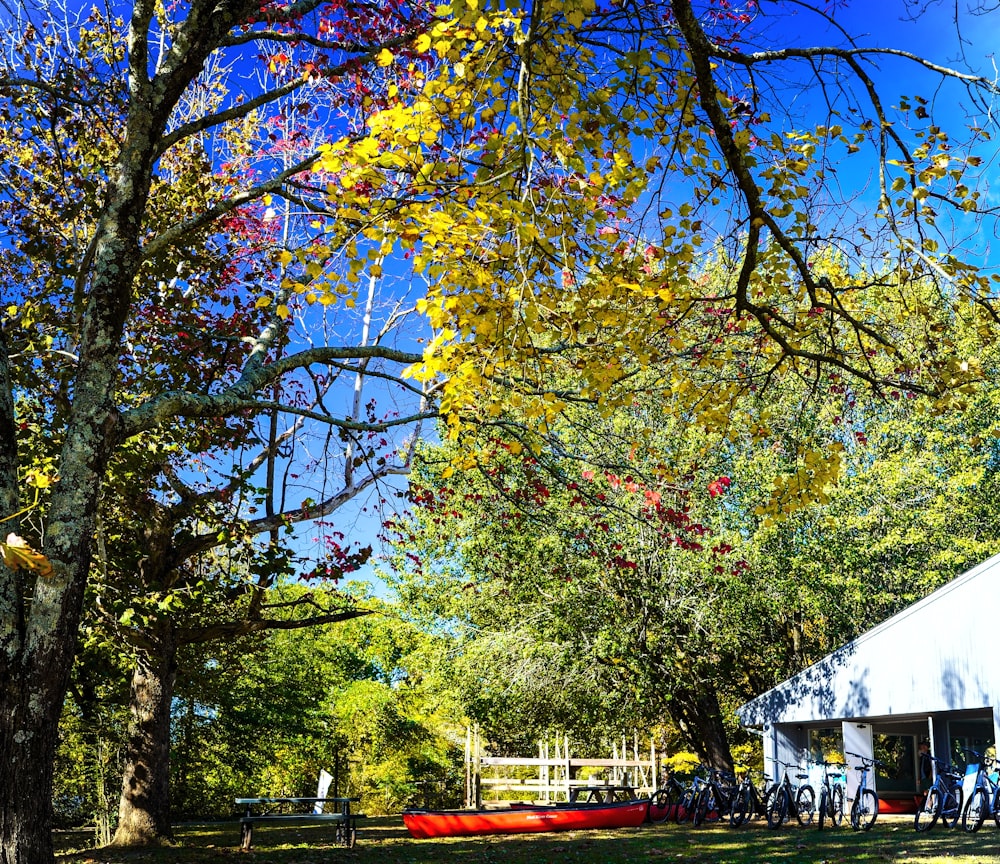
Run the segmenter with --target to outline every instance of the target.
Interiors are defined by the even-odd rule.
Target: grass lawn
[[[976,835],[937,827],[927,835],[914,833],[911,818],[881,817],[870,833],[858,834],[846,827],[820,832],[815,828],[785,827],[775,833],[759,822],[737,831],[725,826],[694,828],[669,824],[627,829],[416,841],[410,838],[398,816],[362,820],[355,849],[334,846],[332,827],[323,824],[280,827],[255,826],[253,852],[240,852],[238,822],[177,826],[175,847],[130,851],[108,850],[78,851],[88,838],[72,831],[55,835],[58,859],[63,864],[201,864],[228,860],[256,864],[315,864],[332,861],[347,864],[559,864],[578,861],[596,864],[676,860],[691,864],[856,864],[895,862],[919,864],[997,864],[1000,860],[1000,831],[990,821]]]

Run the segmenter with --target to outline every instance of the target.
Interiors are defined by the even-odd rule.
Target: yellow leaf
[[[265,308],[271,304],[271,298],[266,296],[262,296],[256,301],[255,306],[256,310],[257,309]]]
[[[421,53],[425,52],[430,48],[431,42],[431,38],[429,34],[423,33],[415,39],[413,47],[416,52]]]
[[[392,52],[387,49],[382,49],[377,56],[376,60],[379,66],[385,67],[391,65],[394,61],[395,58]]]
[[[290,311],[287,306],[282,304],[277,307],[276,312],[279,318],[283,320],[290,316]]]
[[[27,480],[29,484],[39,489],[44,489],[49,487],[59,479],[57,475],[51,475],[45,474],[37,470],[30,470],[27,475]]]
[[[0,547],[5,565],[11,570],[26,569],[37,571],[42,577],[51,578],[54,572],[51,563],[44,555],[32,549],[24,540],[14,533],[9,533],[5,543],[0,543]]]

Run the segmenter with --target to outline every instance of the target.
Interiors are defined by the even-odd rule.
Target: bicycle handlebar
[[[862,767],[869,768],[875,766],[882,767],[886,767],[886,763],[876,758],[865,756],[861,754],[845,751],[845,755],[854,757],[862,761]]]

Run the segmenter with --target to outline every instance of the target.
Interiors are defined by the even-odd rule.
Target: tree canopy
[[[556,425],[571,404],[590,404],[609,418],[644,390],[663,392],[666,414],[735,440],[744,433],[737,401],[788,375],[816,387],[841,386],[827,370],[881,392],[926,394],[937,411],[963,406],[983,374],[982,351],[996,329],[994,275],[974,262],[994,217],[984,185],[994,84],[992,78],[844,31],[834,10],[799,2],[577,2],[333,3],[192,2],[175,8],[143,0],[105,11],[32,1],[7,7],[0,79],[3,272],[8,285],[0,337],[0,512],[9,528],[0,595],[0,740],[11,757],[0,780],[0,846],[7,861],[47,862],[56,727],[101,529],[102,490],[112,473],[154,508],[184,505],[214,490],[232,496],[217,509],[201,499],[210,529],[282,531],[295,518],[323,514],[389,471],[403,471],[420,422],[439,415],[456,444],[453,470],[483,459],[478,431],[504,427],[532,454],[559,447]],[[769,504],[775,516],[817,499],[845,463],[840,450],[804,443]],[[321,470],[334,450],[344,479],[335,490],[318,478],[279,504],[267,470]],[[823,26],[802,28],[821,41],[804,46],[780,26],[792,14]],[[376,404],[356,401],[358,376],[382,383]],[[643,447],[661,421],[651,414],[628,444]],[[381,306],[366,288],[397,280]],[[897,93],[902,69],[924,92]],[[661,481],[676,484],[675,467],[656,461]],[[789,93],[816,94],[803,115]],[[848,163],[871,183],[840,180]],[[204,484],[185,473],[196,467],[214,475]],[[766,426],[750,426],[751,439],[767,440]]]

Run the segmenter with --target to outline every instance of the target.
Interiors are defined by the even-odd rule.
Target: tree
[[[708,436],[703,430],[665,421],[646,451],[634,447],[620,470],[588,467],[621,453],[645,410],[658,415],[655,395],[602,421],[593,411],[569,410],[549,432],[561,444],[563,456],[509,455],[521,445],[500,441],[479,470],[443,477],[453,459],[445,448],[430,448],[414,480],[414,515],[397,526],[398,580],[403,605],[455,636],[453,667],[468,713],[480,722],[491,740],[521,751],[549,728],[569,729],[579,741],[613,731],[613,722],[654,724],[666,713],[705,762],[731,767],[732,710],[913,602],[990,554],[997,541],[996,457],[969,447],[994,423],[996,388],[980,393],[961,415],[934,416],[926,400],[900,397],[890,405],[837,383],[820,395],[773,388],[737,407],[768,427],[767,438]],[[842,479],[817,489],[824,501],[799,506],[782,520],[769,515],[775,486],[788,494],[798,473],[800,442],[817,440],[818,429],[843,460]],[[662,467],[646,463],[643,454],[670,455],[673,476],[684,474],[685,486],[651,486]]]
[[[334,774],[339,794],[361,795],[366,812],[391,812],[417,791],[417,784],[461,777],[456,764],[454,722],[439,709],[441,694],[432,693],[419,681],[420,655],[431,638],[402,621],[393,608],[369,597],[365,603],[374,613],[337,626],[271,631],[260,638],[186,648],[178,682],[179,703],[175,711],[172,770],[178,814],[192,817],[230,814],[233,798],[250,794],[309,795],[321,768]],[[279,592],[287,602],[308,592],[297,585]]]
[[[837,12],[795,3],[796,31],[810,33],[818,22],[834,43],[800,48],[781,44],[784,4],[727,5],[676,0],[667,7],[627,5],[581,18],[568,13],[588,65],[588,95],[604,97],[599,116],[616,132],[626,131],[629,150],[618,154],[625,172],[637,140],[645,142],[649,180],[640,208],[621,203],[619,224],[604,227],[613,244],[551,244],[548,265],[531,270],[531,292],[483,290],[462,303],[433,288],[427,301],[435,325],[469,336],[440,360],[453,371],[443,396],[453,432],[501,414],[508,392],[497,383],[517,381],[539,430],[571,400],[588,399],[608,408],[629,403],[635,370],[648,368],[675,396],[676,408],[715,429],[726,424],[731,399],[787,373],[811,382],[827,366],[880,392],[895,389],[933,395],[941,408],[960,405],[969,384],[982,378],[977,357],[995,329],[993,279],[959,243],[995,217],[978,188],[994,85],[988,77],[945,67],[898,48],[867,47],[839,26]],[[935,103],[926,96],[896,95],[879,62],[943,90]],[[978,337],[960,347],[938,332],[935,325],[950,314],[972,321]],[[968,126],[936,117],[955,103],[942,93],[953,86],[967,102]],[[876,189],[860,189],[836,180],[839,163],[878,179]],[[477,326],[485,311],[505,326],[507,352],[495,352],[496,331]],[[906,332],[901,324],[910,313],[929,320],[924,333]],[[744,364],[732,377],[719,379],[718,367],[735,356]],[[709,279],[697,259],[717,257],[724,263]],[[616,39],[612,58],[595,47],[602,37]],[[814,116],[791,113],[814,95]],[[702,312],[716,315],[715,333],[704,332]],[[842,220],[856,209],[858,217],[848,228]],[[928,280],[937,286],[936,297],[927,294]]]
[[[32,145],[45,140],[55,147],[67,192],[83,187],[92,192],[100,212],[75,259],[69,285],[57,268],[54,278],[27,282],[9,299],[2,354],[4,393],[4,514],[18,513],[20,478],[17,443],[27,444],[24,413],[15,410],[14,392],[62,397],[40,407],[37,417],[52,433],[57,453],[49,465],[59,478],[45,504],[44,550],[52,569],[7,571],[3,583],[3,610],[4,748],[10,755],[0,826],[4,861],[50,861],[51,775],[56,726],[79,622],[96,524],[101,479],[121,444],[139,435],[206,412],[220,418],[269,409],[273,382],[315,362],[339,364],[411,363],[420,355],[379,345],[333,345],[299,353],[292,360],[273,351],[286,327],[281,307],[254,340],[241,343],[241,329],[231,335],[246,348],[219,375],[207,396],[183,380],[168,381],[117,404],[124,365],[156,363],[155,357],[131,355],[131,335],[162,321],[180,350],[186,334],[158,303],[156,262],[175,255],[198,267],[184,251],[217,238],[240,207],[276,191],[298,171],[277,172],[262,183],[223,174],[207,201],[169,224],[159,223],[149,203],[170,192],[156,182],[174,149],[230,122],[242,122],[280,95],[306,86],[309,78],[292,76],[291,85],[273,86],[253,99],[234,98],[228,108],[209,104],[201,117],[167,130],[186,89],[196,87],[207,57],[226,46],[232,28],[260,14],[260,8],[190,8],[185,21],[156,20],[154,8],[135,7],[127,43],[121,38],[119,21],[102,28],[23,11],[16,33],[22,44],[13,52],[2,82],[9,101],[37,104],[36,119],[48,121],[59,133],[47,137],[44,122],[24,133]],[[84,148],[63,152],[58,145],[87,123],[99,128],[102,109],[121,120],[122,136],[105,159],[84,173],[78,160]],[[364,432],[406,424],[406,419],[376,421],[342,420],[344,428]],[[386,39],[348,45],[344,55],[372,59],[385,45]],[[47,365],[33,360],[71,357],[74,365],[55,364],[49,388],[34,387]],[[112,48],[107,57],[90,51],[96,32]],[[153,70],[147,50],[159,41],[162,52]],[[211,162],[200,163],[201,180],[213,184]],[[342,47],[335,37],[316,48],[322,54]],[[198,290],[198,272],[181,278],[189,290]],[[20,158],[13,144],[6,149],[7,167]],[[120,72],[126,44],[128,81]],[[237,47],[259,37],[232,37]],[[55,56],[50,67],[36,61],[48,54]],[[314,154],[297,167],[299,172],[315,162]],[[74,310],[75,316],[53,314],[61,308]],[[12,254],[30,253],[21,245]]]
[[[88,578],[102,480],[122,443],[181,424],[303,408],[273,398],[273,385],[315,365],[385,363],[384,375],[412,400],[399,417],[374,423],[305,410],[310,418],[356,432],[401,427],[433,411],[418,402],[431,394],[456,436],[467,422],[485,423],[514,390],[537,427],[552,420],[572,398],[611,407],[628,401],[634,366],[655,366],[665,381],[677,380],[678,408],[720,423],[727,395],[786,366],[806,375],[825,362],[872,384],[948,394],[977,376],[976,363],[930,333],[913,347],[896,341],[898,316],[882,319],[865,307],[863,287],[912,303],[913,276],[948,277],[944,304],[984,317],[982,337],[991,331],[991,301],[980,273],[933,244],[936,215],[927,211],[938,192],[963,215],[977,212],[974,158],[945,140],[929,106],[898,107],[927,123],[915,147],[893,126],[862,60],[889,56],[920,64],[920,58],[856,46],[740,52],[755,34],[753,15],[710,4],[699,18],[688,0],[672,0],[665,20],[660,4],[613,6],[538,2],[517,14],[460,3],[451,8],[393,2],[380,14],[361,4],[191,4],[171,11],[137,0],[122,23],[66,20],[55,8],[16,7],[11,11],[0,86],[11,117],[25,99],[42,105],[28,138],[58,142],[52,131],[115,118],[108,157],[54,147],[52,160],[65,167],[64,197],[81,187],[96,205],[97,216],[72,269],[45,283],[28,280],[11,301],[0,353],[1,502],[11,528],[28,538],[4,544],[8,571],[0,588],[0,677],[9,682],[0,705],[0,745],[12,755],[0,780],[0,842],[8,861],[46,861],[55,731]],[[317,210],[317,240],[278,258],[302,270],[253,299],[268,317],[265,326],[232,335],[246,350],[207,392],[183,382],[118,403],[129,332],[141,332],[135,315],[168,264],[224,242],[227,221],[270,194]],[[349,306],[354,281],[395,250],[430,284],[419,307],[436,332],[423,351],[329,340],[292,351],[282,343],[297,310],[324,304]],[[885,179],[878,205],[889,232],[880,236],[864,224],[841,244],[852,261],[876,261],[885,247],[909,258],[898,284],[859,268],[847,283],[824,282],[810,265],[818,234],[836,242],[836,231],[810,213],[809,174],[825,194],[832,188],[820,144],[830,141],[870,156]],[[821,87],[836,60],[863,97],[855,130],[831,121],[793,141],[765,137],[767,85],[783,65],[812,59]],[[336,139],[286,167],[251,135],[281,98],[314,86],[344,87],[357,97],[364,126],[344,122]],[[663,184],[676,177],[695,204],[659,207],[664,224],[657,244],[623,242],[624,220],[646,205],[647,163],[632,146],[644,136],[663,149]],[[192,142],[241,141],[249,141],[230,162],[191,160],[188,175],[204,184],[204,204],[172,221],[155,214],[169,192],[158,171]],[[57,432],[58,454],[44,472],[30,462],[13,395],[35,388],[42,357],[70,359],[50,371],[60,403],[44,404],[46,425]],[[722,232],[737,277],[727,286],[692,283],[689,265],[716,225],[707,212],[718,205],[736,215],[733,232]],[[258,57],[276,77],[217,104],[198,98],[205,68]],[[713,307],[729,343],[696,344],[684,324],[692,308]],[[720,393],[712,365],[719,351],[738,350],[748,359],[748,371]],[[20,518],[27,471],[43,483],[44,533]],[[976,95],[993,93],[989,80],[925,64],[920,66]],[[22,164],[21,140],[5,143],[5,164]],[[556,393],[538,385],[545,378],[565,385]],[[419,361],[423,366],[405,381],[400,370]],[[876,373],[871,353],[892,360]],[[26,167],[22,190],[38,178]]]
[[[709,452],[721,442],[680,421],[663,420],[658,431],[642,437],[651,417],[664,415],[658,396],[648,393],[604,419],[596,409],[568,408],[548,433],[557,444],[536,457],[514,439],[495,438],[477,474],[450,475],[448,452],[428,452],[429,466],[415,478],[413,520],[399,525],[398,548],[411,551],[412,562],[399,558],[403,605],[436,613],[445,629],[459,633],[469,712],[481,722],[492,740],[507,741],[514,727],[520,747],[551,727],[572,732],[576,739],[596,743],[639,726],[653,727],[666,713],[707,763],[732,768],[723,705],[732,689],[730,674],[739,668],[741,642],[752,634],[756,616],[734,611],[746,603],[744,560],[728,554],[730,537],[716,534],[708,501],[726,493],[731,478],[719,475]],[[517,418],[509,413],[503,419],[514,429]]]
[[[286,340],[297,315],[315,307],[353,306],[353,285],[366,268],[377,277],[381,259],[398,243],[419,273],[428,259],[466,258],[498,229],[512,236],[529,224],[539,236],[549,235],[578,196],[539,171],[517,137],[496,130],[497,108],[480,110],[477,68],[494,71],[489,101],[516,90],[523,30],[509,13],[483,17],[473,8],[438,17],[418,3],[383,10],[308,3],[287,8],[232,4],[223,10],[196,5],[172,13],[138,2],[127,25],[111,18],[80,19],[21,8],[12,12],[10,46],[0,84],[11,108],[32,103],[23,135],[7,143],[6,164],[12,177],[38,142],[47,142],[61,179],[48,210],[70,207],[72,189],[86,189],[94,206],[92,225],[70,238],[80,244],[69,267],[61,258],[46,270],[30,242],[10,249],[8,273],[25,272],[23,291],[12,298],[4,331],[4,502],[10,525],[29,535],[32,544],[6,543],[4,594],[4,676],[16,684],[5,691],[3,740],[14,756],[0,823],[4,854],[11,860],[45,861],[51,857],[48,829],[55,728],[85,594],[102,480],[127,441],[180,430],[193,435],[206,420],[232,424],[232,436],[248,435],[239,420],[276,411],[331,425],[349,436],[404,427],[432,414],[432,386],[404,381],[399,370],[420,360],[421,353],[381,344],[323,341],[290,349]],[[172,335],[171,349],[185,357],[188,331],[173,327],[158,285],[183,291],[211,290],[204,274],[229,253],[228,228],[271,197],[283,198],[314,214],[320,233],[303,247],[280,251],[276,262],[298,269],[249,299],[265,322],[226,334],[237,350],[204,390],[186,376],[151,382],[130,373],[152,362],[131,341],[147,328]],[[302,158],[287,166],[253,133],[282,98],[314,87],[331,88],[362,113],[363,126],[344,120],[332,142],[313,143]],[[402,394],[401,411],[375,421],[295,404],[295,376],[306,391],[316,383],[306,372],[314,366],[381,377]],[[12,394],[23,391],[54,440],[55,456],[30,475],[47,489],[38,526],[18,525],[19,457],[32,465]],[[249,93],[221,93],[202,99],[203,73],[256,52],[263,45],[265,66],[274,75]],[[202,193],[200,205],[180,209],[167,181],[176,163]],[[101,129],[104,118],[115,117],[107,155],[78,144],[87,129]],[[604,137],[590,135],[585,143],[596,165],[607,165]],[[633,176],[626,172],[591,184],[612,194]],[[181,496],[167,467],[154,497]],[[32,193],[49,188],[47,169],[18,185]],[[498,273],[517,265],[515,251],[499,243]],[[436,265],[426,275],[440,282],[464,278]],[[13,223],[28,209],[29,199],[12,198]],[[123,381],[142,382],[149,390],[119,395]],[[524,210],[526,191],[550,204]],[[230,142],[229,162],[207,146]],[[260,273],[244,262],[238,274]]]
[[[284,544],[295,540],[288,527],[305,520],[315,523],[407,468],[409,452],[385,429],[373,403],[366,404],[365,366],[277,384],[271,396],[301,412],[318,412],[338,401],[346,415],[373,423],[367,430],[341,428],[336,447],[332,447],[329,426],[319,433],[321,454],[306,462],[292,451],[314,445],[317,435],[300,414],[286,426],[274,409],[260,421],[244,416],[213,423],[184,424],[122,447],[112,461],[99,523],[100,558],[90,594],[103,600],[89,606],[135,662],[131,712],[133,721],[115,843],[151,842],[170,833],[168,783],[169,719],[176,652],[183,643],[289,624],[265,615],[267,587],[292,567]],[[224,240],[195,232],[184,238],[182,263],[156,260],[146,264],[155,292],[137,301],[134,319],[127,326],[118,397],[120,404],[139,405],[151,392],[180,389],[206,390],[235,372],[249,351],[241,335],[268,322],[247,285],[258,291],[295,271],[272,260],[284,249],[308,242],[288,201],[226,218]],[[60,274],[77,271],[85,251],[69,238],[93,236],[100,209],[92,193],[81,200],[65,188],[99,189],[99,175],[115,144],[108,126],[68,122],[42,137],[31,131],[45,127],[51,108],[44,99],[22,99],[5,132],[35,168],[31,190],[6,203],[2,214],[18,238],[5,263],[12,276],[47,288],[15,313],[24,330],[38,329],[37,343],[29,336],[18,346],[28,351],[60,331]],[[159,229],[168,226],[213,203],[200,172],[215,159],[240,157],[239,147],[222,134],[208,153],[203,137],[195,136],[160,159],[151,219]],[[37,465],[53,464],[59,440],[49,434],[66,386],[58,352],[43,353],[21,382],[33,384],[32,400],[19,406],[19,420],[34,433],[29,449]],[[301,119],[315,120],[327,95],[313,85],[310,101],[282,99],[268,125],[277,139],[267,155],[287,168],[326,140]],[[362,302],[365,323],[357,329],[356,348],[384,344],[400,321],[401,298],[395,297],[386,318],[377,303],[381,280],[370,276]],[[221,69],[205,71],[195,103],[182,105],[180,123],[219,107],[228,90]],[[250,558],[256,543],[255,579],[231,578],[232,566],[199,566],[194,558],[217,546]],[[326,576],[334,578],[364,562],[368,551],[342,548],[328,536]],[[114,45],[114,23],[94,14],[86,32],[100,46]],[[9,186],[15,187],[24,168],[20,162],[6,164]],[[110,61],[105,47],[80,57],[82,62]],[[279,351],[294,345],[301,336],[291,329],[281,337]],[[311,619],[315,623],[351,614],[342,609]],[[77,174],[69,179],[65,162],[72,156]],[[104,106],[111,115],[119,109],[113,102]],[[221,613],[204,616],[204,605]],[[268,536],[263,548],[253,537]],[[419,422],[408,432],[418,438]],[[256,596],[240,607],[241,597]]]

